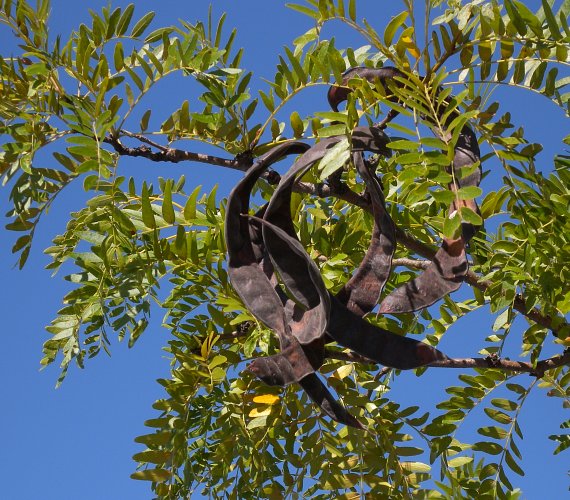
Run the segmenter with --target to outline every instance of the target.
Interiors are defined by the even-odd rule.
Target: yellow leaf
[[[271,394],[265,394],[263,395],[256,396],[253,398],[253,402],[263,404],[272,405],[276,403],[279,399],[279,396],[278,396]]]
[[[249,416],[254,418],[256,417],[260,417],[268,415],[271,413],[271,407],[267,407],[267,408],[261,410],[257,408],[252,409],[249,414]]]
[[[406,48],[407,50],[412,56],[413,57],[417,59],[420,57],[420,52],[418,48],[413,41],[413,39],[409,36],[401,36],[401,41]]]
[[[420,472],[425,473],[430,472],[431,468],[432,467],[428,465],[420,462],[401,462],[401,465],[404,470],[411,472]]]
[[[417,59],[420,57],[420,53],[419,49],[415,46],[414,47],[408,48],[408,52],[416,59]]]
[[[353,368],[351,363],[346,365],[342,366],[335,371],[334,373],[334,377],[339,379],[341,380],[348,376],[352,371]]]

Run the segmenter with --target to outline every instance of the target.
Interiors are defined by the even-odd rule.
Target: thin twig
[[[403,266],[414,269],[418,269],[423,270],[427,269],[431,262],[430,260],[420,260],[408,258],[397,258],[392,260],[392,267]]]

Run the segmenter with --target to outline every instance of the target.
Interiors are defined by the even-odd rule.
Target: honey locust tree
[[[310,28],[303,32],[291,26],[291,41],[273,60],[274,78],[259,78],[245,67],[227,16],[160,27],[153,23],[154,12],[141,13],[132,5],[89,12],[92,19],[65,38],[50,33],[50,2],[1,1],[1,31],[16,41],[2,48],[0,102],[2,145],[0,172],[12,205],[6,229],[14,232],[13,249],[22,268],[31,253],[35,232],[50,230],[41,223],[62,190],[85,190],[87,202],[73,208],[64,232],[53,236],[48,269],[56,271],[65,265],[72,288],[48,328],[41,364],[60,363],[62,381],[71,365],[86,366],[89,359],[111,349],[112,339],[127,340],[131,347],[145,331],[151,312],[164,315],[164,328],[169,329],[170,378],[158,380],[165,392],[144,417],[149,433],[136,438],[142,450],[134,456],[133,479],[145,480],[159,498],[188,498],[195,494],[234,498],[281,497],[356,498],[368,492],[373,498],[517,498],[526,429],[519,423],[531,392],[568,406],[569,384],[570,241],[570,155],[545,153],[532,139],[535,122],[517,124],[498,97],[517,91],[540,96],[545,105],[568,115],[569,1],[544,0],[533,9],[519,1],[402,0],[394,17],[384,15],[375,7],[361,13],[357,0],[311,0],[290,6]],[[212,177],[227,169],[243,171],[274,146],[294,138],[313,144],[330,136],[349,136],[357,125],[379,122],[391,110],[400,114],[388,124],[391,156],[374,158],[399,241],[387,293],[414,277],[432,260],[442,238],[455,235],[462,221],[481,226],[468,247],[470,265],[461,290],[420,313],[370,316],[366,320],[392,332],[417,338],[446,351],[458,329],[481,311],[491,318],[491,330],[461,345],[476,346],[441,364],[418,369],[412,379],[402,371],[382,367],[339,346],[330,348],[320,374],[369,431],[350,428],[323,417],[298,386],[268,387],[244,369],[246,360],[278,352],[276,336],[252,316],[228,281],[224,224],[227,192],[203,191],[196,182],[168,176],[168,163],[209,164]],[[294,187],[292,211],[299,239],[318,266],[327,289],[338,292],[363,257],[372,228],[370,198],[349,164],[347,146],[336,148]],[[448,169],[460,131],[468,123],[480,143],[484,187],[451,191]],[[353,77],[345,109],[335,112],[320,104],[295,108],[305,95],[325,95],[331,85],[342,83],[344,70],[354,67],[396,67],[406,77],[386,84]],[[199,89],[191,100],[180,89],[174,106],[147,104],[168,79]],[[160,179],[126,178],[121,168],[126,161],[162,162]],[[554,456],[570,446],[567,419],[550,435]],[[257,183],[256,205],[265,203],[280,177],[271,172]],[[480,211],[462,210],[453,219],[444,217],[451,201],[479,200]],[[335,30],[350,28],[362,44],[343,48],[334,39]],[[398,384],[414,391],[413,404],[398,402]],[[454,368],[441,388],[430,377],[444,367]],[[428,387],[437,403],[422,401]]]

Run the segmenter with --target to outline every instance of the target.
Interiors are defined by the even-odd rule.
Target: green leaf
[[[316,20],[318,20],[320,16],[320,14],[312,9],[306,6],[297,4],[286,4],[287,7],[293,10],[297,11],[306,15]]]
[[[142,219],[145,226],[152,229],[156,229],[156,223],[150,201],[148,188],[145,181],[143,184],[141,199]]]
[[[457,213],[452,217],[448,217],[444,220],[443,231],[444,237],[454,239],[458,237],[461,231],[461,218]]]
[[[113,59],[116,71],[121,71],[125,64],[124,63],[124,58],[123,47],[122,45],[119,41],[115,46]]]
[[[510,314],[510,308],[507,308],[497,317],[492,327],[493,331],[497,331],[502,328],[508,323]]]
[[[453,192],[449,190],[445,189],[439,189],[441,190],[431,191],[430,192],[434,199],[443,204],[448,205],[454,201],[455,200],[455,196]]]
[[[556,455],[569,448],[570,448],[570,435],[551,435],[550,434],[549,439],[560,442],[559,443],[559,444],[555,450],[554,450],[553,454]]]
[[[117,24],[116,32],[117,36],[122,36],[127,30],[133,15],[135,9],[134,4],[129,4],[125,9],[122,14]]]
[[[503,252],[509,254],[513,254],[518,251],[520,245],[514,241],[504,240],[500,240],[492,244],[492,248],[494,252]]]
[[[138,453],[133,456],[133,460],[138,462],[142,462],[158,464],[164,464],[172,458],[172,453],[168,451],[158,450],[145,450],[145,451]]]
[[[491,399],[491,404],[496,407],[499,408],[509,411],[513,411],[517,409],[519,406],[518,404],[512,401],[505,399],[501,398]]]
[[[141,132],[145,132],[147,130],[149,121],[152,112],[153,111],[149,109],[144,112],[140,122],[140,126]]]
[[[261,427],[266,427],[267,423],[267,421],[268,415],[263,415],[265,416],[261,416],[253,418],[247,425],[247,429],[250,430]]]
[[[504,424],[509,424],[512,422],[512,418],[508,415],[503,412],[490,408],[485,408],[484,410],[487,415],[491,418],[499,423]]]
[[[158,483],[162,483],[168,481],[171,477],[170,471],[163,469],[157,468],[155,469],[147,469],[135,472],[129,476],[133,479],[138,480],[150,481]]]
[[[505,0],[505,5],[507,12],[508,16],[512,22],[518,32],[521,36],[525,36],[527,32],[527,27],[523,19],[518,10],[514,5],[512,0]]]
[[[130,33],[130,37],[136,38],[140,36],[144,32],[148,26],[152,21],[155,15],[155,11],[150,11],[142,17],[135,25]]]
[[[421,448],[413,447],[397,447],[395,448],[397,456],[414,456],[419,455],[424,452]]]
[[[500,444],[492,442],[478,442],[473,445],[473,450],[477,451],[481,451],[493,455],[497,455],[503,451],[503,446]]]
[[[404,11],[393,17],[392,17],[385,29],[383,39],[385,46],[388,47],[392,44],[395,34],[398,29],[403,26],[404,22],[408,16],[408,11]]]
[[[154,433],[138,436],[134,439],[135,442],[147,445],[148,446],[164,446],[170,443],[172,436],[172,432],[168,431],[162,431]]]
[[[521,468],[515,461],[512,455],[509,451],[506,451],[505,456],[505,460],[510,469],[517,474],[524,477],[525,473]]]
[[[168,180],[165,185],[163,195],[162,211],[162,215],[165,221],[169,224],[173,224],[175,220],[175,214],[173,205],[172,200],[172,180]]]
[[[474,48],[472,44],[465,44],[461,50],[460,55],[460,60],[463,67],[468,67],[471,63],[473,58]]]
[[[540,21],[524,3],[517,0],[512,0],[513,5],[514,5],[517,12],[523,20],[526,25],[530,27],[537,37],[541,38],[545,37],[542,28],[542,24]]]
[[[504,429],[500,427],[496,426],[491,426],[487,427],[478,428],[477,432],[482,435],[487,437],[496,438],[494,439],[504,440],[508,436],[508,432]]]
[[[350,145],[347,138],[344,138],[336,144],[333,148],[329,149],[321,161],[319,167],[321,168],[320,179],[325,179],[337,170],[343,167],[350,157]]]
[[[469,200],[474,199],[482,195],[482,189],[477,186],[466,186],[461,188],[456,192],[460,200]]]
[[[411,472],[429,473],[431,470],[431,466],[427,464],[420,462],[401,462],[401,465],[404,470]]]
[[[193,222],[196,218],[196,203],[197,197],[202,187],[203,186],[199,185],[193,191],[189,197],[185,205],[184,210],[184,219],[189,222]]]
[[[416,151],[419,149],[419,145],[415,142],[407,140],[397,140],[389,142],[387,145],[389,148],[399,150],[409,150]]]
[[[452,459],[448,461],[448,466],[452,468],[457,468],[472,462],[473,461],[473,457],[468,457],[462,456],[464,457],[457,457]]]
[[[290,117],[290,121],[293,132],[295,138],[299,138],[303,136],[304,131],[304,127],[303,122],[298,112],[294,111],[291,115]]]
[[[552,37],[556,40],[560,40],[562,37],[559,27],[553,12],[550,6],[549,0],[542,0],[542,6],[547,23],[549,29]]]
[[[356,21],[356,0],[349,0],[348,13],[349,11],[349,17],[352,21]]]

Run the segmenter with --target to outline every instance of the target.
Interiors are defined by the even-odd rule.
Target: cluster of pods
[[[254,359],[247,368],[268,385],[284,386],[298,383],[324,414],[338,422],[358,428],[364,428],[329,391],[316,373],[324,362],[326,344],[333,342],[382,365],[399,369],[413,369],[447,358],[443,353],[428,344],[396,334],[372,324],[363,317],[378,305],[378,314],[395,314],[416,311],[428,307],[460,286],[468,269],[465,247],[476,228],[463,223],[462,236],[455,239],[445,238],[429,266],[414,279],[395,289],[380,301],[383,288],[390,275],[396,243],[395,226],[386,208],[381,184],[366,158],[365,153],[390,156],[389,137],[382,131],[383,125],[355,128],[350,139],[353,164],[364,183],[371,203],[374,222],[370,243],[362,262],[338,294],[333,294],[327,290],[317,267],[298,239],[291,216],[291,196],[295,183],[345,136],[328,137],[311,146],[301,141],[288,141],[277,146],[255,162],[229,195],[225,225],[229,275],[232,285],[252,315],[278,336],[280,347],[279,354]],[[455,173],[451,190],[479,184],[481,176],[479,168],[468,175],[460,175],[459,169],[476,165],[480,156],[477,140],[471,128],[465,125],[461,131],[449,170]],[[295,155],[296,160],[280,181],[269,202],[254,214],[249,213],[250,194],[257,180],[271,165],[289,155]],[[345,83],[354,76],[381,81],[402,74],[393,68],[354,68],[344,73]],[[345,85],[330,88],[328,98],[334,110],[350,91]],[[463,201],[453,201],[448,216],[453,216]],[[474,210],[478,210],[474,201],[468,201]]]

